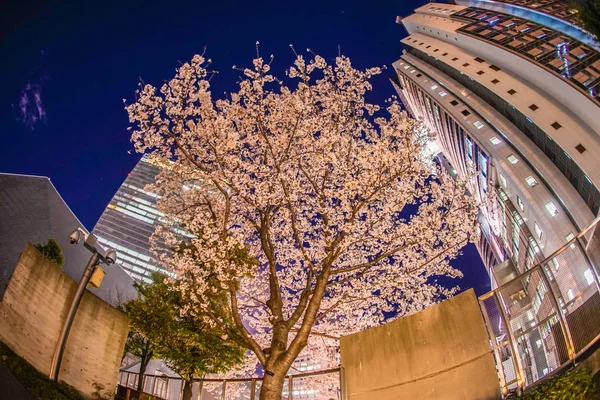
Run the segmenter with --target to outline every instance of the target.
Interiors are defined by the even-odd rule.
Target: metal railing
[[[282,399],[287,400],[328,400],[333,399],[342,400],[342,390],[341,368],[332,369],[288,375],[285,380]],[[192,386],[192,400],[254,400],[259,398],[262,381],[262,378],[229,379],[194,379]],[[170,400],[181,400],[184,386],[183,378],[159,375],[144,374],[142,393],[159,399]],[[117,384],[124,389],[137,389],[138,373],[120,371]]]
[[[574,364],[579,356],[600,339],[600,296],[598,275],[592,261],[592,254],[586,247],[590,242],[600,218],[595,221],[566,244],[544,260],[501,286],[478,298],[490,339],[496,362],[500,385],[504,395],[513,391],[519,392],[538,383],[566,367]]]

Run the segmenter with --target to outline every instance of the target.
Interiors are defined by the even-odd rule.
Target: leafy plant
[[[571,6],[577,11],[577,20],[579,25],[595,36],[596,40],[600,40],[600,0],[577,0],[571,2]]]
[[[142,375],[150,359],[154,356],[164,359],[169,366],[184,378],[185,382],[184,398],[191,398],[191,380],[196,376],[211,373],[225,372],[242,361],[244,350],[232,341],[225,339],[226,332],[221,328],[208,326],[201,314],[180,316],[184,305],[181,292],[173,287],[174,283],[170,281],[166,275],[154,272],[151,277],[154,283],[136,283],[135,285],[140,294],[139,298],[125,304],[123,308],[130,318],[132,330],[128,339],[126,350],[140,358],[142,363],[140,370]],[[220,302],[227,301],[216,293],[213,312],[220,313],[225,307]],[[138,382],[138,390],[141,390],[141,378]],[[221,318],[228,318],[225,314]]]
[[[48,259],[56,264],[61,268],[64,264],[64,257],[62,253],[62,250],[60,246],[55,240],[51,238],[46,245],[38,244],[34,246]]]
[[[594,382],[592,377],[584,368],[579,368],[558,376],[542,384],[530,392],[518,397],[521,400],[585,400],[597,398],[597,394]]]

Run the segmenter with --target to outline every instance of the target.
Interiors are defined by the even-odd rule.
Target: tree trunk
[[[283,387],[285,379],[285,373],[281,374],[275,373],[275,375],[271,376],[265,373],[264,378],[260,390],[260,400],[282,400]]]
[[[146,369],[147,366],[150,360],[151,356],[147,351],[145,351],[141,358],[140,363],[140,372],[138,376],[138,380],[137,389],[138,392],[143,392],[143,380]]]
[[[191,400],[192,398],[192,382],[189,380],[184,380],[184,388],[183,393],[182,400]]]

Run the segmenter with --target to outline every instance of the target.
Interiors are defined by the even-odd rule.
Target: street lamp
[[[108,265],[116,262],[117,258],[117,254],[116,250],[111,248],[105,250],[100,246],[96,247],[97,238],[92,234],[85,233],[81,228],[78,228],[69,235],[69,243],[78,245],[83,237],[84,243],[84,247],[91,251],[92,255],[86,266],[81,277],[75,294],[58,340],[53,358],[49,376],[50,380],[51,379],[57,382],[65,345],[77,310],[87,286],[97,265],[101,262]]]

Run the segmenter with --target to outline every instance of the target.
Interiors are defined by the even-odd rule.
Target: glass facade
[[[440,84],[403,58],[399,64],[403,67],[397,71],[398,77],[396,83],[402,90],[401,95],[408,108],[417,108],[423,111],[426,119],[438,133],[437,137],[444,151],[443,155],[439,155],[440,163],[450,172],[458,170],[462,176],[468,176],[473,172],[475,176],[471,183],[470,192],[476,196],[479,201],[484,202],[492,190],[499,210],[498,215],[502,227],[498,237],[489,227],[488,218],[490,217],[488,211],[482,213],[478,216],[482,234],[478,244],[478,248],[487,267],[492,268],[497,262],[510,258],[520,273],[542,260],[542,256],[539,245],[521,215],[525,208],[519,204],[519,210],[513,205],[504,191],[498,187],[491,188],[489,175],[491,158],[470,133],[464,122],[457,121],[446,108],[423,88],[437,88]],[[476,131],[481,129],[474,124],[469,129]],[[476,115],[475,110],[469,108],[469,115]],[[450,102],[451,107],[456,107],[459,103]],[[502,184],[506,187],[505,179]],[[418,71],[419,75],[414,74]]]
[[[466,23],[466,25],[458,29],[457,32],[491,43],[539,65],[556,75],[561,76],[567,82],[600,104],[599,92],[600,88],[600,53],[591,47],[561,32],[540,24],[521,18],[506,14],[474,7],[470,7],[452,14],[452,18]]]
[[[101,244],[118,249],[118,262],[121,266],[134,280],[150,282],[149,276],[151,272],[160,270],[152,256],[150,249],[150,238],[154,232],[156,224],[160,222],[162,214],[156,207],[156,194],[145,190],[146,185],[154,184],[159,168],[151,163],[145,155],[133,169],[112,199],[100,218],[93,230]]]

